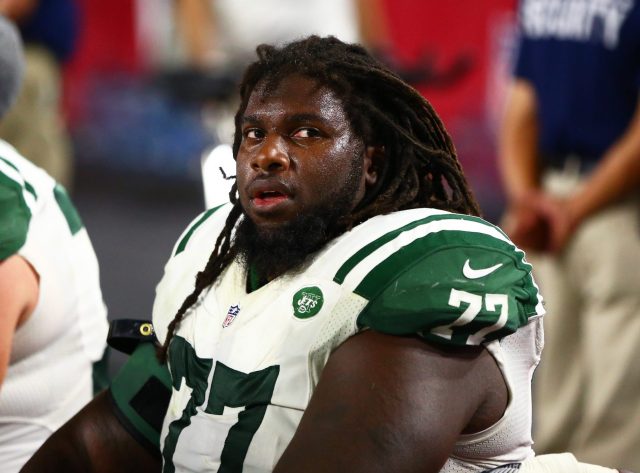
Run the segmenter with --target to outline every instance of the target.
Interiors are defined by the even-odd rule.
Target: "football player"
[[[335,471],[364,472],[475,472],[499,468],[510,472],[532,456],[530,381],[542,348],[542,301],[524,255],[498,228],[482,220],[445,128],[428,102],[358,45],[313,36],[282,47],[258,46],[258,60],[248,67],[241,86],[233,151],[238,171],[228,204],[207,210],[188,227],[176,243],[157,289],[152,319],[158,336],[160,364],[152,344],[140,344],[110,389],[65,426],[36,455],[24,471],[305,472]]]
[[[103,356],[107,331],[106,309],[101,295],[97,260],[85,228],[65,190],[44,171],[25,159],[9,144],[0,139],[0,470],[4,473],[16,473],[47,437],[81,409],[93,396],[93,364]],[[0,16],[0,121],[15,98],[20,84],[23,58],[18,32],[4,17]]]

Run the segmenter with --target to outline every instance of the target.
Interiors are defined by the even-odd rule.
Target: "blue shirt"
[[[640,5],[637,0],[522,0],[520,13],[521,35],[515,75],[532,83],[536,91],[538,108],[540,153],[550,165],[560,165],[566,155],[575,154],[580,156],[585,165],[595,164],[603,154],[625,131],[634,113],[640,90]]]
[[[69,58],[75,49],[79,26],[79,14],[78,7],[74,0],[40,0],[33,13],[20,27],[21,34],[24,42],[38,44],[50,50],[61,63]]]

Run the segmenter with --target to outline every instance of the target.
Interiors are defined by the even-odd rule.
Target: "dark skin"
[[[373,332],[365,332],[348,340],[332,354],[294,437],[275,468],[276,473],[299,472],[439,472],[460,434],[480,431],[496,422],[505,410],[508,393],[494,360],[483,348],[455,349],[440,349],[415,338],[396,337]]]
[[[77,414],[52,435],[40,448],[23,468],[20,472],[55,473],[63,472],[122,473],[161,472],[161,455],[154,456],[129,434],[115,416],[112,404],[106,392],[101,392]]]
[[[438,472],[451,453],[455,443],[461,434],[481,431],[499,420],[507,407],[508,393],[500,371],[491,355],[483,347],[447,348],[436,347],[414,337],[399,337],[366,331],[347,340],[330,357],[294,437],[274,469],[276,473],[311,472]],[[265,232],[277,232],[280,224],[299,212],[304,212],[318,205],[331,205],[332,196],[354,178],[354,208],[376,181],[376,164],[385,157],[379,148],[369,146],[353,134],[340,100],[332,91],[303,76],[292,75],[269,93],[259,85],[250,99],[243,122],[243,141],[237,157],[237,174],[240,199],[248,216]],[[25,467],[24,472],[63,471],[160,471],[159,463],[127,433],[114,416],[110,403],[102,396],[95,400],[47,442]],[[47,470],[58,456],[70,453],[76,458],[64,465]],[[356,179],[346,173],[355,158],[362,172]],[[132,460],[145,463],[126,470]]]
[[[357,183],[352,210],[363,197],[367,187],[375,183],[376,173],[372,163],[377,149],[373,147],[366,148],[360,138],[354,135],[341,103],[333,93],[324,87],[318,88],[315,81],[296,75],[285,77],[273,91],[265,91],[265,86],[259,84],[249,100],[242,123],[242,140],[237,159],[237,181],[240,200],[245,213],[263,231],[278,231],[280,224],[294,217],[296,213],[305,213],[315,208],[330,205],[334,195],[348,183],[355,155],[360,160],[362,171]]]
[[[495,423],[503,414],[508,398],[506,387],[494,360],[485,349],[478,347],[442,349],[412,337],[397,337],[369,331],[350,338],[331,355],[295,435],[276,466],[274,473],[301,472],[387,472],[392,471],[439,472],[460,434],[478,432]],[[112,404],[103,392],[52,436],[36,453],[21,472],[60,472],[128,473],[161,471],[160,457],[152,455],[129,434],[115,417]]]
[[[418,339],[395,337],[367,331],[348,340],[331,356],[295,436],[274,471],[281,473],[300,471],[386,471],[439,471],[460,434],[480,431],[496,422],[501,416],[507,404],[507,390],[499,370],[491,356],[482,348],[440,350]],[[330,198],[344,182],[350,159],[359,151],[362,169],[354,206],[364,197],[367,188],[376,182],[375,162],[382,154],[374,147],[367,147],[351,131],[348,119],[339,100],[333,92],[304,77],[295,75],[287,78],[269,95],[259,86],[249,101],[245,114],[242,143],[237,157],[238,187],[243,209],[256,224],[275,232],[279,222],[314,205],[330,205]],[[327,452],[345,452],[338,455],[327,455]]]

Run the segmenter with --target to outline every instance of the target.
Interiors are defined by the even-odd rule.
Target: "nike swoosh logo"
[[[481,278],[487,276],[492,273],[500,267],[502,266],[502,263],[497,264],[488,268],[476,269],[471,268],[469,264],[471,260],[467,259],[464,264],[463,270],[463,274],[466,278],[471,279],[476,279]]]

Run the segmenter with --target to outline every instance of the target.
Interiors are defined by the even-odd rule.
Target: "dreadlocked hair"
[[[202,291],[214,282],[222,272],[235,257],[237,253],[236,249],[232,245],[232,231],[236,223],[242,212],[242,209],[237,199],[236,194],[237,186],[235,181],[229,193],[230,200],[233,204],[232,210],[228,216],[223,229],[216,241],[214,248],[204,269],[196,274],[195,288],[185,299],[167,328],[167,334],[164,343],[158,352],[158,356],[161,362],[166,363],[167,359],[170,342],[178,327],[188,310],[192,306],[196,303]]]
[[[357,44],[347,44],[334,37],[311,36],[280,48],[264,44],[257,47],[258,60],[247,68],[240,86],[240,104],[235,117],[235,131],[232,154],[237,158],[242,139],[241,122],[252,93],[259,84],[267,90],[273,90],[284,78],[297,74],[310,78],[333,91],[341,101],[354,132],[365,144],[380,147],[384,155],[378,168],[376,184],[367,190],[364,198],[354,210],[340,222],[342,232],[374,216],[401,210],[426,207],[479,216],[481,212],[464,175],[451,139],[434,109],[418,92]],[[232,231],[242,213],[234,185],[230,193],[233,208],[204,270],[198,273],[194,290],[185,300],[170,325],[162,353],[165,360],[170,341],[185,313],[197,300],[202,290],[212,284],[237,254],[232,241]]]

